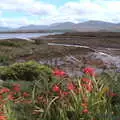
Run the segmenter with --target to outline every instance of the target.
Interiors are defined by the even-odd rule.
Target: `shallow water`
[[[5,39],[18,38],[24,39],[27,38],[33,38],[36,37],[34,38],[38,37],[50,35],[61,34],[63,33],[59,32],[54,32],[52,33],[0,33],[0,39]]]

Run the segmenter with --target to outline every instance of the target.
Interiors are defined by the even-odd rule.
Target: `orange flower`
[[[92,92],[93,88],[94,87],[90,84],[81,84],[84,88],[90,92]]]
[[[1,89],[0,90],[0,94],[6,93],[11,91],[7,88],[3,88]]]
[[[60,97],[64,97],[68,95],[70,93],[65,91],[60,91]]]
[[[60,92],[60,87],[58,85],[54,85],[52,89],[54,92]]]
[[[20,84],[14,84],[13,86],[13,90],[17,92],[20,92]]]
[[[7,117],[3,115],[0,115],[0,120],[7,120]]]
[[[89,113],[89,110],[87,108],[83,110],[83,113]]]
[[[9,94],[8,97],[9,100],[14,100],[16,98],[11,94]]]
[[[83,71],[85,74],[88,74],[92,76],[95,76],[95,69],[94,68],[86,67],[88,68],[84,68]]]
[[[13,84],[13,87],[19,87],[19,89],[21,85],[19,84]]]
[[[16,95],[18,93],[11,91],[10,94],[12,95]]]
[[[93,89],[92,85],[89,85],[89,83],[86,87],[89,92],[91,92]]]
[[[54,70],[53,73],[55,76],[61,76],[61,77],[66,75],[66,73],[64,71],[60,70]]]
[[[0,115],[3,115],[4,113],[5,112],[0,112]]]
[[[72,83],[68,83],[67,87],[69,91],[70,90],[74,90],[75,88],[74,84]]]
[[[113,91],[109,91],[108,94],[111,98],[112,97],[117,96],[117,94],[112,92]]]
[[[65,91],[64,91],[61,93],[65,96],[66,96],[70,93]]]
[[[25,92],[23,94],[24,97],[29,97],[31,95],[29,93]]]

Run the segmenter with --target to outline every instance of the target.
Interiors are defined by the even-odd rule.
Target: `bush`
[[[9,59],[11,59],[7,56],[0,56],[0,63],[6,65],[9,63]]]
[[[1,79],[5,80],[10,79],[21,80],[25,80],[30,81],[35,80],[41,77],[48,78],[52,77],[51,76],[51,69],[46,66],[38,64],[39,63],[32,61],[28,61],[30,62],[20,63],[16,63],[12,65],[6,67],[6,66],[4,67],[0,67],[0,73]]]

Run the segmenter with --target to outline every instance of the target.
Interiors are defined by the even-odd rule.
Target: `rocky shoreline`
[[[107,69],[111,69],[116,68],[119,72],[120,66],[120,37],[119,33],[64,33],[66,34],[56,35],[51,35],[44,37],[28,39],[24,40],[18,39],[4,40],[0,41],[0,56],[10,57],[8,59],[12,61],[10,64],[14,62],[22,62],[32,60],[38,61],[39,63],[48,65],[53,67],[57,67],[63,69],[70,74],[76,76],[81,73],[79,72],[83,67],[87,66],[91,66],[99,69],[100,70]]]

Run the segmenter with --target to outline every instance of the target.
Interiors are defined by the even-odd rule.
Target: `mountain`
[[[76,30],[87,31],[93,31],[106,30],[112,30],[116,28],[116,24],[114,23],[107,22],[101,21],[91,21],[93,20],[81,23],[78,23],[76,27],[78,29]],[[120,26],[119,27],[120,29]]]
[[[83,23],[78,23],[76,24],[71,22],[55,23],[48,26],[49,25],[32,25],[21,27],[20,26],[19,30],[70,30],[85,31],[103,31],[101,30],[106,31],[120,31],[120,24],[118,24],[107,22],[101,21],[97,21],[89,20],[91,21],[81,22]]]
[[[68,30],[72,31],[70,30],[75,31],[85,31],[83,32],[88,31],[86,32],[93,31],[111,31],[120,32],[120,23],[117,24],[103,21],[95,21],[92,20],[84,22],[80,23],[76,23],[78,24],[70,22],[56,23],[49,25],[33,25],[23,26],[16,29],[14,29],[14,33],[15,32],[18,31],[16,32],[21,32],[22,30],[22,32],[26,31],[24,32],[29,31],[27,32],[32,31],[50,31],[54,30],[53,31],[61,30],[70,31]],[[13,29],[12,29],[5,27],[0,27],[0,32],[3,31],[13,30]]]
[[[23,26],[17,29],[20,30],[43,30],[48,28],[48,26],[46,25],[30,25],[26,26]]]
[[[75,23],[69,22],[65,22],[63,23],[59,23],[51,24],[48,29],[57,30],[63,30],[61,29],[66,30],[64,29],[68,30],[71,29],[75,29],[76,25]]]
[[[62,23],[56,23],[49,25],[33,25],[23,26],[16,30],[64,30],[67,29],[65,30],[74,29],[72,28],[76,25],[74,23],[70,22],[66,22]]]

